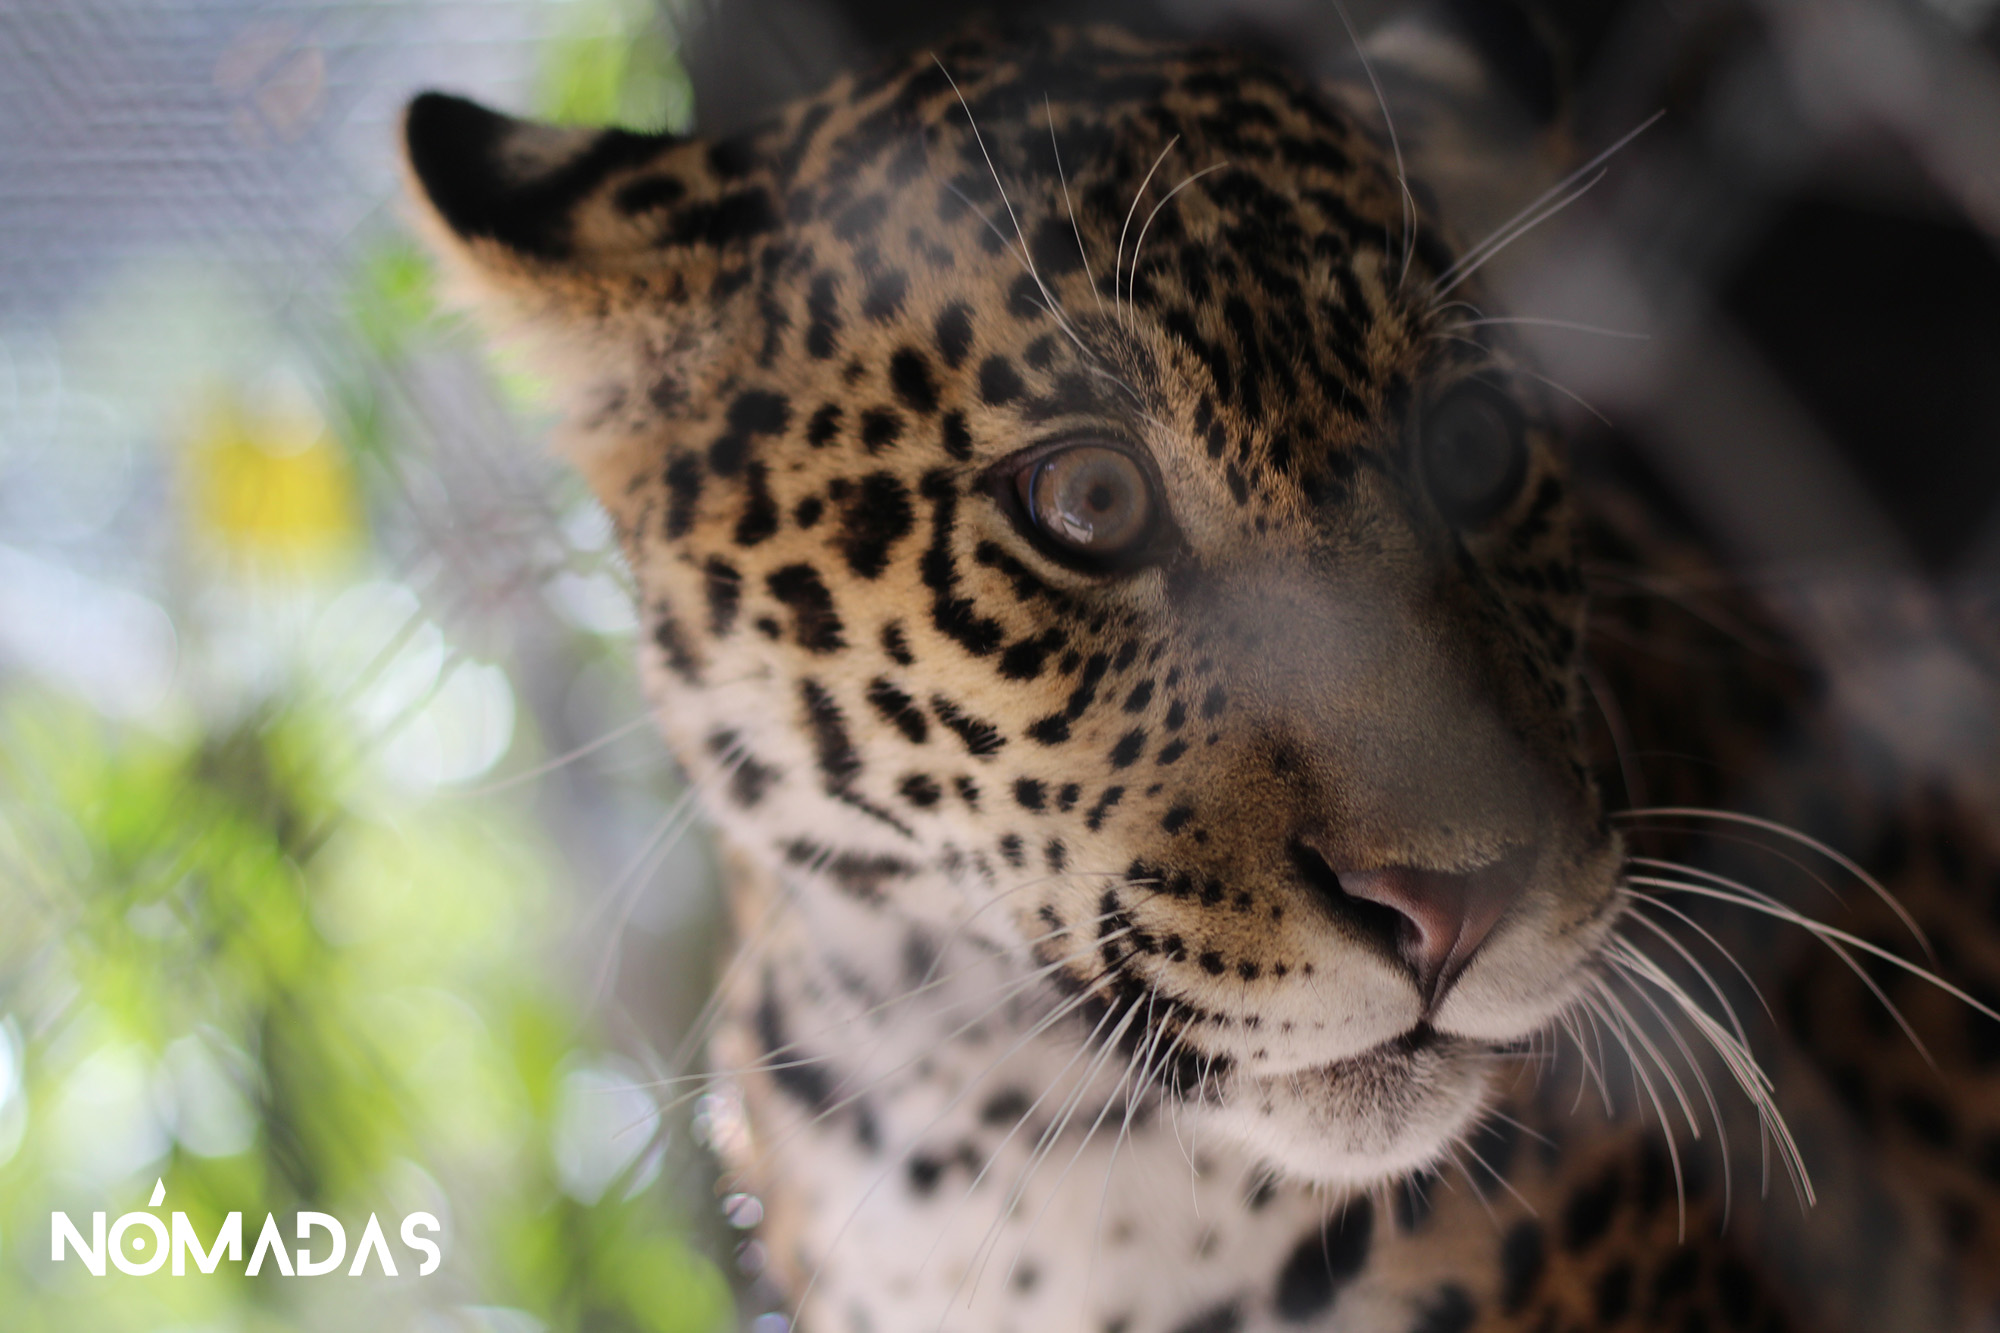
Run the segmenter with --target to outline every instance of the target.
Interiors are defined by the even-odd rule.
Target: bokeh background
[[[627,579],[592,502],[544,452],[546,394],[434,300],[431,267],[402,224],[392,143],[400,104],[432,85],[558,121],[731,130],[839,71],[957,23],[966,7],[935,0],[0,0],[0,1329],[12,1330],[777,1330],[743,1200],[718,1210],[684,1046],[723,942],[709,856],[632,683]],[[1756,578],[1776,586],[1828,575],[1994,606],[2000,559],[2000,6],[1993,0],[1576,0],[1578,143],[1586,153],[1666,109],[1592,193],[1509,248],[1494,271],[1568,402],[1583,465],[1650,474]],[[445,1220],[446,1265],[428,1279],[99,1278],[47,1260],[48,1214],[141,1209],[157,1179],[206,1238],[223,1215],[325,1210],[350,1221],[427,1210]],[[1041,9],[1259,45],[1321,75],[1349,60],[1347,32],[1327,0],[1116,0]],[[1951,774],[1955,685],[1928,643],[1887,641],[1855,677],[1920,757]],[[1362,30],[1405,6],[1378,0],[1348,6]]]

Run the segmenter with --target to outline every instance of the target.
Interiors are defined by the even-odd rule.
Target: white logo
[[[172,1212],[170,1224],[151,1212],[131,1211],[119,1217],[107,1232],[105,1212],[93,1212],[91,1236],[88,1243],[66,1212],[51,1213],[51,1260],[60,1263],[71,1250],[94,1276],[106,1276],[107,1260],[121,1272],[135,1277],[154,1274],[171,1260],[171,1275],[184,1277],[190,1256],[201,1274],[214,1273],[220,1262],[243,1263],[243,1214],[231,1211],[206,1249],[184,1212]],[[294,1252],[288,1251],[275,1215],[267,1214],[244,1273],[257,1276],[268,1258],[284,1276],[320,1276],[336,1272],[346,1257],[347,1234],[340,1220],[328,1214],[303,1210],[296,1215],[296,1239],[304,1243]],[[416,1212],[403,1217],[399,1232],[403,1245],[423,1256],[416,1275],[427,1276],[440,1267],[441,1247],[422,1233],[441,1233],[441,1223],[429,1212]],[[398,1266],[376,1215],[370,1214],[346,1274],[354,1278],[364,1274],[372,1257],[385,1276],[398,1277]],[[324,1231],[331,1240],[323,1257],[313,1258],[313,1232]],[[164,1179],[158,1180],[147,1207],[157,1210],[165,1200]]]

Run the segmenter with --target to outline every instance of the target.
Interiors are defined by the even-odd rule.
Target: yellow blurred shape
[[[232,558],[302,567],[324,564],[350,551],[360,534],[360,520],[350,464],[315,406],[302,389],[281,387],[253,398],[231,389],[213,392],[198,417],[186,451],[193,527]]]

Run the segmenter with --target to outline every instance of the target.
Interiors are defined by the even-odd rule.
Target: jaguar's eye
[[[1021,510],[1038,535],[1059,552],[1112,563],[1142,551],[1154,528],[1158,509],[1150,476],[1142,464],[1124,449],[1098,444],[1076,444],[1043,454],[1014,473],[1014,483]]]
[[[1514,500],[1527,476],[1528,450],[1520,410],[1499,390],[1477,381],[1465,381],[1446,392],[1424,412],[1420,425],[1420,459],[1425,482],[1441,514],[1458,527],[1476,527],[1496,517]]]

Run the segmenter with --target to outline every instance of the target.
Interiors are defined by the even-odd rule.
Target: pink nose
[[[1427,1005],[1436,1005],[1524,890],[1535,859],[1531,849],[1522,849],[1480,868],[1461,873],[1400,866],[1335,871],[1340,891],[1348,897],[1392,909],[1398,916],[1394,944],[1399,955],[1413,973]]]

